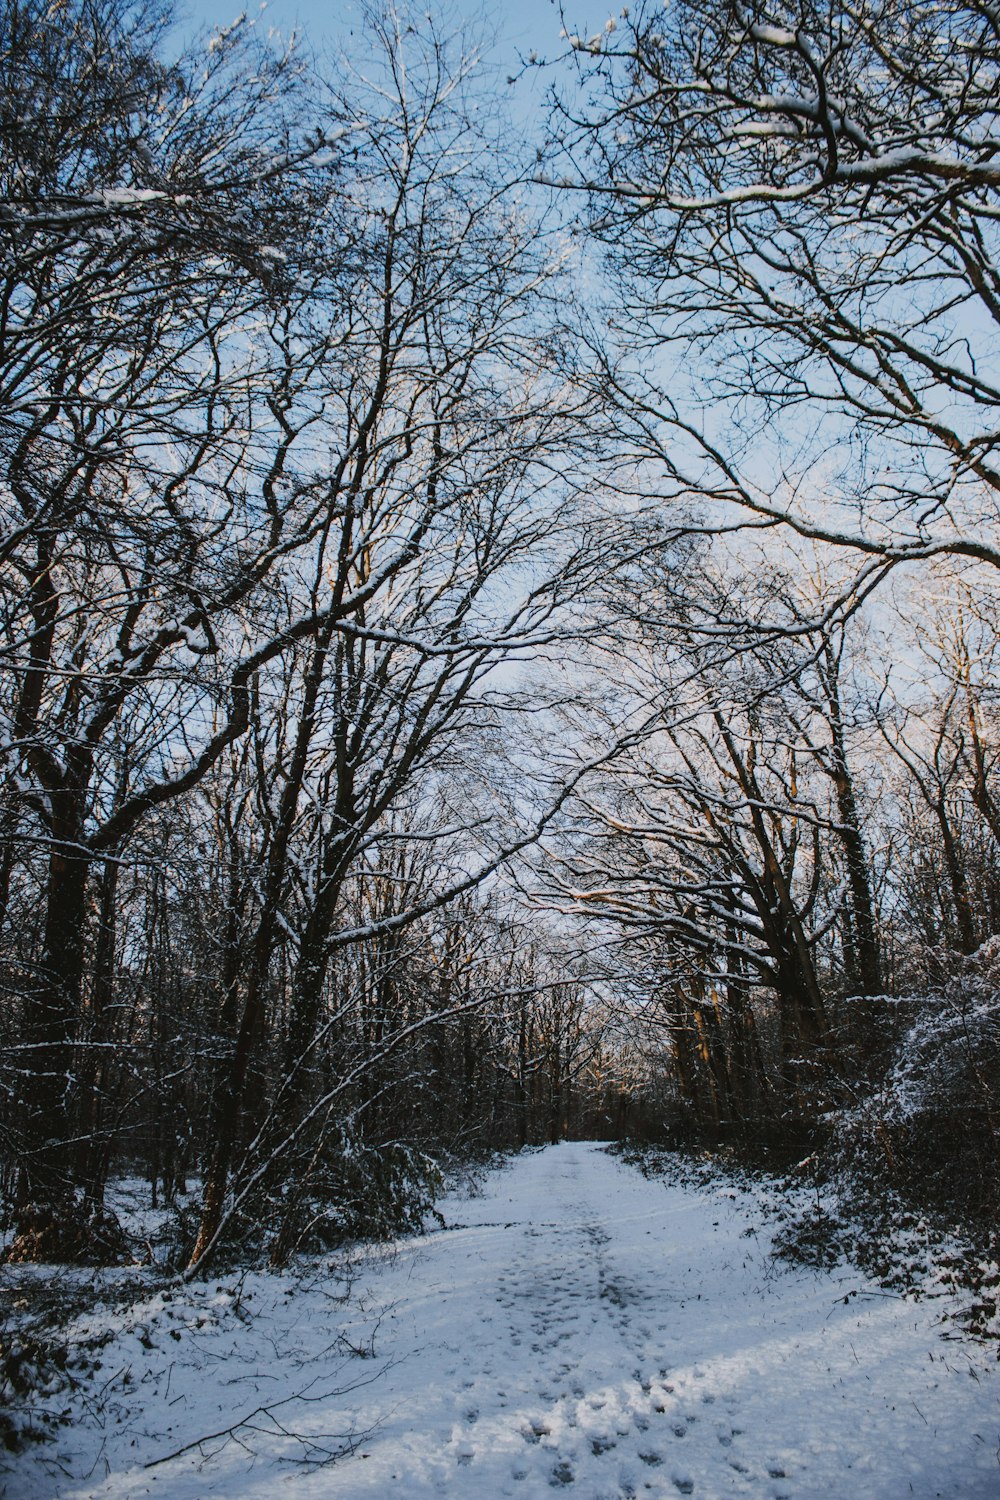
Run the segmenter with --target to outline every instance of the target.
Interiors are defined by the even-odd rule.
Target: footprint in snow
[[[674,1477],[673,1482],[675,1487],[681,1495],[691,1495],[694,1490],[694,1482],[689,1478],[682,1478]]]
[[[554,1468],[549,1482],[551,1487],[563,1487],[572,1485],[575,1477],[574,1472],[568,1461],[562,1459]]]

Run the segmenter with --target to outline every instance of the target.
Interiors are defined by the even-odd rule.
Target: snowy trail
[[[447,1228],[364,1264],[367,1315],[347,1337],[361,1341],[375,1323],[374,1360],[355,1360],[371,1383],[343,1397],[282,1409],[281,1422],[297,1432],[368,1431],[356,1454],[319,1470],[292,1461],[299,1448],[272,1431],[242,1430],[242,1443],[212,1444],[149,1470],[142,1464],[224,1424],[225,1402],[198,1412],[196,1395],[175,1372],[172,1404],[163,1403],[160,1377],[149,1379],[142,1428],[105,1430],[99,1483],[62,1482],[50,1494],[124,1500],[148,1494],[182,1500],[215,1495],[323,1500],[540,1498],[561,1490],[585,1500],[648,1496],[757,1497],[763,1500],[995,1500],[1000,1494],[1000,1386],[992,1356],[974,1345],[939,1337],[940,1303],[907,1303],[883,1294],[848,1266],[831,1273],[775,1267],[752,1230],[752,1197],[650,1182],[590,1144],[566,1144],[521,1157],[489,1179],[482,1197],[444,1201]],[[280,1394],[281,1358],[331,1341],[330,1299],[308,1289],[283,1304],[266,1305],[266,1278],[259,1278],[254,1325],[245,1334],[238,1388],[244,1411],[258,1388]],[[227,1356],[221,1343],[201,1365],[201,1395],[226,1382]]]

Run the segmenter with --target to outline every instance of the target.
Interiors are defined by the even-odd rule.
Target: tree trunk
[[[853,778],[848,761],[837,673],[837,662],[831,646],[827,641],[822,678],[830,715],[832,773],[840,823],[839,833],[845,851],[855,943],[853,972],[848,975],[850,987],[865,996],[883,993],[884,983],[868,857],[863,838]]]
[[[16,1206],[19,1230],[57,1229],[63,1216],[72,1212],[73,1181],[72,1116],[75,1104],[74,1047],[80,1011],[84,955],[83,938],[86,886],[91,862],[78,841],[55,843],[49,861],[43,952],[36,988],[29,994],[27,1006],[24,1109],[21,1162],[16,1191]]]
[[[959,949],[965,954],[972,954],[977,946],[971,901],[961,856],[943,797],[934,801],[933,810],[940,829],[945,860],[958,929]]]
[[[97,1210],[102,1206],[112,1144],[105,1133],[105,1085],[108,1068],[105,1047],[109,1040],[107,1018],[113,999],[117,892],[119,869],[117,859],[106,861],[101,885],[97,940],[94,955],[86,1040],[88,1048],[80,1060],[80,1101],[78,1117],[78,1177],[83,1185],[86,1206]]]

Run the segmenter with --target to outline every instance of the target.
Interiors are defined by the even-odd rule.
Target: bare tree
[[[566,90],[556,117],[558,180],[590,195],[592,231],[609,247],[621,304],[613,314],[631,345],[658,351],[642,379],[614,378],[637,450],[658,464],[666,492],[712,501],[705,520],[743,513],[749,524],[792,531],[846,549],[873,578],[887,564],[948,553],[997,565],[1000,555],[996,421],[1000,392],[993,349],[1000,310],[996,234],[998,177],[993,129],[1000,76],[1000,33],[995,12],[977,1],[896,0],[873,7],[809,0],[786,7],[760,0],[729,0],[721,6],[685,0],[679,5],[638,4],[595,37],[570,36],[586,87]]]
[[[336,445],[342,507],[317,553],[309,595],[318,626],[281,678],[261,671],[258,745],[267,853],[251,959],[235,980],[229,1006],[233,1039],[215,1089],[213,1143],[194,1265],[217,1240],[264,1016],[274,947],[294,933],[285,1039],[287,1062],[276,1137],[296,1138],[306,1065],[322,1029],[327,976],[334,955],[368,935],[343,925],[342,896],[352,874],[385,838],[385,820],[412,801],[426,777],[475,752],[477,731],[503,722],[508,694],[488,684],[498,663],[576,627],[563,605],[602,571],[588,534],[599,514],[583,492],[589,398],[566,383],[549,349],[544,299],[556,268],[530,243],[537,233],[495,172],[488,118],[460,100],[469,64],[431,31],[418,39],[390,12],[373,20],[377,73],[337,101],[337,114],[368,117],[368,148],[357,164],[358,238],[368,251],[345,312],[351,363],[327,394],[323,436]],[[391,837],[426,844],[485,822],[485,806],[438,821],[429,802],[427,818]],[[466,868],[442,888],[387,913],[388,935],[481,877]],[[504,857],[501,847],[476,861],[486,871]],[[328,589],[339,607],[319,606]]]
[[[869,801],[855,774],[855,761],[877,735],[844,668],[849,626],[843,620],[816,630],[811,597],[774,566],[719,569],[706,556],[685,574],[686,599],[678,606],[669,577],[663,586],[655,563],[639,571],[626,655],[630,665],[611,712],[616,723],[631,719],[640,726],[614,760],[578,792],[538,873],[541,886],[561,909],[598,921],[629,974],[649,968],[643,1009],[658,1015],[672,1043],[681,1090],[703,1122],[748,1121],[772,1107],[760,1041],[760,1016],[774,1016],[783,1060],[780,1091],[795,1108],[809,1110],[837,1067],[833,1003],[844,994],[879,995],[883,986],[875,876],[868,835]],[[629,983],[630,1005],[643,983]]]
[[[24,1225],[49,1222],[68,1191],[64,1143],[75,1090],[73,1055],[84,965],[86,892],[91,871],[102,868],[111,903],[114,865],[144,816],[188,790],[246,725],[252,672],[282,649],[264,584],[278,562],[317,534],[330,507],[330,485],[295,467],[291,454],[313,421],[305,390],[328,341],[308,331],[304,312],[335,277],[322,267],[331,226],[332,171],[300,110],[299,70],[291,56],[267,52],[244,24],[215,39],[205,57],[169,65],[158,54],[169,12],[85,0],[62,8],[31,4],[5,7],[0,52],[7,79],[2,134],[5,213],[0,440],[6,501],[3,599],[8,829],[42,856],[43,950],[23,997],[28,1060],[19,1205]],[[261,627],[244,651],[249,613],[257,608]],[[300,327],[295,366],[287,360],[293,323]],[[270,241],[296,242],[295,262]],[[7,844],[5,882],[16,856]],[[303,616],[292,634],[314,628]]]

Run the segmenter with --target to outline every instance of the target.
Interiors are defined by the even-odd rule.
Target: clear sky
[[[421,6],[417,0],[411,8],[419,13],[423,8],[460,24],[464,19],[474,26],[485,19],[487,26],[498,34],[497,64],[509,70],[516,66],[518,52],[525,56],[533,50],[551,57],[561,49],[560,32],[562,25],[557,0],[499,0],[491,6],[478,0],[441,0]],[[353,0],[269,0],[266,11],[269,21],[283,32],[298,28],[316,47],[343,34],[360,12]],[[236,0],[181,0],[180,8],[194,24],[217,26],[230,23],[244,9],[251,14],[258,8],[255,0],[243,6]],[[567,12],[573,19],[574,27],[585,28],[588,19],[599,25],[616,9],[613,3],[602,6],[586,0],[583,5],[566,5]]]
[[[428,12],[459,29],[466,23],[477,36],[496,34],[496,44],[485,51],[486,68],[495,68],[498,87],[506,89],[509,75],[518,75],[508,99],[513,118],[522,121],[529,136],[542,113],[546,86],[553,80],[549,70],[529,69],[522,73],[518,62],[533,53],[550,60],[564,53],[567,47],[560,35],[563,25],[558,0],[495,0],[492,5],[481,0],[408,0],[410,15]],[[285,35],[295,29],[317,52],[344,42],[350,48],[348,34],[361,18],[359,0],[269,0],[264,8],[254,0],[176,0],[183,25],[192,29],[221,27],[230,23],[243,11],[252,16],[262,8],[268,24]],[[563,0],[569,29],[586,33],[600,28],[619,7],[613,0]]]

